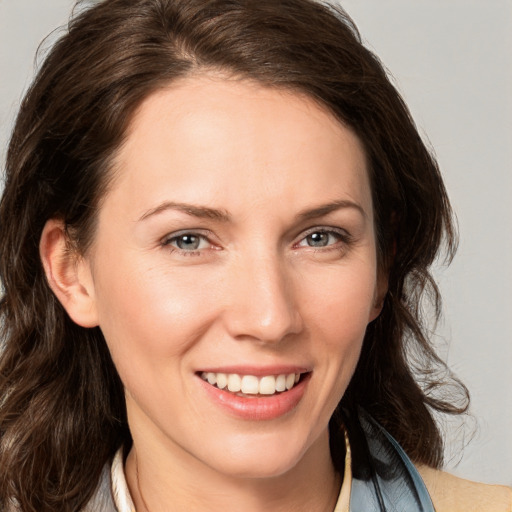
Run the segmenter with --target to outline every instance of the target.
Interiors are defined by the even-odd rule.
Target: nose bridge
[[[267,342],[276,342],[290,334],[299,332],[302,325],[289,268],[277,253],[257,251],[251,254],[240,255],[235,264],[230,281],[232,297],[226,313],[228,321],[228,329],[235,338],[248,337]]]

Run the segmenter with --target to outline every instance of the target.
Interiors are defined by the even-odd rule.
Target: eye
[[[205,236],[195,233],[190,232],[186,232],[171,237],[165,240],[164,245],[170,246],[185,252],[189,252],[196,251],[209,248],[210,244],[208,240]]]
[[[332,246],[348,238],[348,235],[342,233],[332,229],[319,229],[317,228],[307,233],[305,237],[300,240],[297,246],[302,247],[322,248]]]

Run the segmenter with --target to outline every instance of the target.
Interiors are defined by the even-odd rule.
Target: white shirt
[[[106,466],[103,472],[97,489],[93,497],[82,512],[136,512],[136,510],[128,488],[124,471],[122,448],[116,454],[110,467]],[[351,454],[347,436],[345,436],[346,449],[345,468],[344,477],[337,503],[333,512],[349,512],[350,492],[352,482],[351,467]]]

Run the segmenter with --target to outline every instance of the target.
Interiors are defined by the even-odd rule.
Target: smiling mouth
[[[302,376],[308,374],[296,373],[261,376],[233,374],[207,372],[203,372],[199,375],[204,381],[219,389],[230,392],[243,397],[271,396],[289,391],[301,380]]]

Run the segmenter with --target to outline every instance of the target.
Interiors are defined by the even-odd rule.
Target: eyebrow
[[[150,217],[169,210],[176,210],[198,218],[207,218],[229,223],[231,217],[227,211],[208,207],[184,203],[170,201],[166,201],[155,207],[145,212],[138,220],[142,221]],[[341,209],[350,208],[357,210],[365,219],[367,216],[365,210],[358,204],[349,200],[338,200],[317,207],[299,212],[296,216],[296,221],[303,221],[313,219],[324,216]]]
[[[227,222],[230,220],[230,216],[227,211],[201,206],[185,203],[166,201],[155,207],[145,212],[139,219],[140,222],[150,217],[161,213],[168,210],[176,210],[198,218],[207,218]]]
[[[297,214],[296,219],[298,221],[302,221],[309,220],[321,217],[329,214],[335,211],[342,209],[354,209],[358,211],[366,220],[367,214],[361,205],[355,202],[348,200],[337,200],[314,208],[305,210]]]

